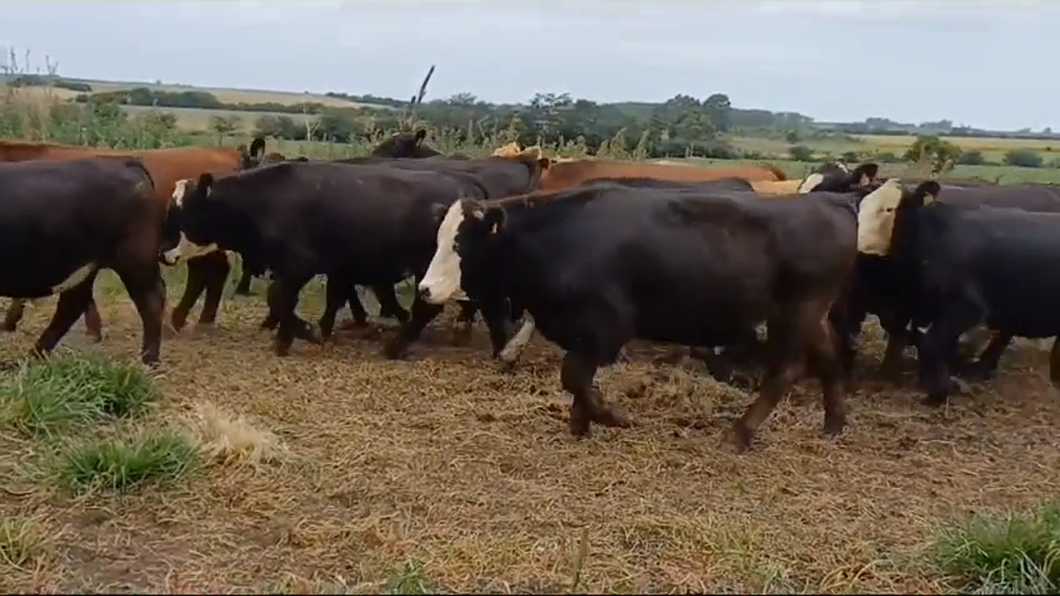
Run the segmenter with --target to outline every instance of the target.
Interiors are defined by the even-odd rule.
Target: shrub
[[[146,434],[130,442],[114,439],[99,440],[75,446],[59,457],[55,464],[56,479],[61,486],[76,493],[98,490],[124,491],[150,480],[176,480],[194,468],[199,462],[199,452],[191,440],[182,434],[167,431]]]
[[[941,534],[933,548],[934,561],[956,589],[966,593],[995,594],[1056,594],[1060,589],[1060,505],[1052,502],[1034,511],[1020,514],[978,516],[963,525],[947,527]]]
[[[49,436],[106,416],[125,417],[135,414],[160,397],[160,392],[141,365],[129,362],[111,361],[99,354],[56,355],[37,361],[22,364],[17,371],[0,379],[0,421],[26,435]]]

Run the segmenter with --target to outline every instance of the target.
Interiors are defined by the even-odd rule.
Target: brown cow
[[[772,166],[754,166],[750,165],[713,169],[652,163],[596,160],[556,161],[543,174],[538,185],[538,190],[559,190],[581,185],[591,180],[605,178],[647,178],[678,181],[710,181],[726,178],[740,178],[750,182],[761,181],[782,181],[787,179],[786,175],[780,170]]]
[[[140,159],[153,178],[156,197],[163,206],[168,206],[177,181],[198,176],[205,171],[231,171],[254,166],[264,153],[265,141],[261,138],[255,138],[248,149],[243,146],[233,148],[181,147],[183,148],[134,151],[95,147],[80,147],[36,142],[0,141],[0,162],[43,161],[69,160],[101,155],[135,157]],[[188,261],[188,281],[185,292],[199,284],[202,279],[222,273],[226,277],[230,266],[225,253],[216,253]],[[88,333],[98,342],[102,336],[102,324],[96,304],[93,299],[85,310],[84,319]],[[14,299],[7,312],[1,329],[14,332],[24,312],[25,299]],[[209,309],[211,303],[219,304],[221,296],[219,291],[215,296],[209,293],[200,320],[201,324],[211,324],[218,308]],[[172,316],[174,328],[182,327],[188,312],[180,313],[175,309]]]

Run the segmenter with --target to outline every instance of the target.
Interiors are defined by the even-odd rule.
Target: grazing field
[[[875,154],[889,153],[899,157],[913,145],[915,136],[891,135],[849,135],[844,136],[810,137],[791,143],[783,139],[755,137],[736,137],[729,140],[732,146],[739,150],[760,153],[767,156],[786,157],[792,146],[801,145],[809,148],[819,155],[837,157],[847,152],[853,152],[870,157]],[[1013,139],[982,137],[942,137],[942,139],[955,144],[965,151],[979,151],[989,163],[1002,163],[1007,152],[1015,150],[1027,150],[1041,153],[1050,169],[1055,169],[1060,160],[1060,155],[1052,156],[1053,150],[1060,150],[1060,142],[1042,139]]]
[[[156,111],[171,113],[176,116],[178,128],[187,131],[209,131],[212,117],[219,116],[236,119],[237,127],[235,134],[250,135],[253,131],[257,120],[264,116],[283,116],[291,118],[296,124],[303,125],[307,118],[317,117],[312,115],[282,113],[278,112],[253,112],[230,110],[210,110],[191,108],[175,108],[171,107],[159,108],[144,106],[136,106],[126,105],[121,108],[132,115]]]
[[[68,356],[0,377],[0,591],[361,593],[494,592],[682,592],[939,593],[965,587],[1024,593],[1047,593],[1023,560],[1055,547],[1059,517],[1049,511],[1015,522],[993,516],[1033,511],[1060,486],[1060,403],[1046,381],[1047,352],[1025,345],[1007,358],[999,379],[935,411],[918,404],[909,374],[902,390],[875,380],[872,371],[880,356],[880,337],[870,329],[861,358],[860,383],[850,397],[851,426],[836,442],[818,438],[822,416],[816,383],[802,382],[764,427],[755,450],[736,456],[721,441],[751,396],[714,382],[695,365],[655,366],[656,347],[633,346],[630,362],[600,372],[604,395],[638,422],[632,430],[595,429],[592,438],[575,442],[566,435],[567,402],[558,385],[559,350],[537,337],[513,373],[500,373],[488,358],[485,331],[478,328],[470,346],[452,346],[450,321],[434,322],[407,362],[382,360],[378,334],[340,334],[334,345],[297,344],[287,360],[276,357],[258,323],[265,313],[261,281],[254,298],[226,299],[218,330],[187,332],[163,343],[163,366],[148,378],[131,364],[140,340],[139,317],[108,271],[96,285],[107,338],[90,346],[79,321],[64,343],[83,354],[103,353],[107,361]],[[7,361],[21,357],[44,326],[55,302],[51,300],[30,309],[20,328],[0,348]],[[302,313],[315,318],[322,308],[322,289],[315,282],[303,293]],[[183,272],[168,270],[170,305],[180,295]]]
[[[319,103],[328,107],[345,108],[356,108],[363,107],[386,108],[375,104],[364,104],[322,94],[239,89],[144,83],[83,80],[91,86],[94,92],[105,92],[122,91],[142,87],[155,91],[170,92],[199,91],[211,93],[221,102],[234,104],[239,103],[253,104],[258,103],[275,103],[283,105],[292,105],[304,103]]]

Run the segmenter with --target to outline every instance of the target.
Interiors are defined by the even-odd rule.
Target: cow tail
[[[146,184],[142,190],[147,191],[147,195],[152,197],[155,196],[157,190],[154,179],[150,172],[140,159],[133,158],[126,160],[125,165],[128,168],[136,170],[142,177]]]

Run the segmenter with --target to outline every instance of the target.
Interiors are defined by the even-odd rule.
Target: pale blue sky
[[[0,26],[0,45],[30,48],[37,59],[52,55],[66,76],[298,91],[342,91],[400,97],[411,96],[431,62],[438,66],[427,98],[442,98],[464,90],[490,101],[525,101],[535,92],[565,92],[599,101],[663,100],[679,92],[701,97],[725,91],[736,106],[797,111],[822,120],[860,120],[871,115],[916,122],[943,118],[986,128],[1060,127],[1060,83],[1054,66],[1060,51],[1060,1],[1003,0],[991,2],[964,0],[653,0],[349,0],[157,2],[6,1]]]

